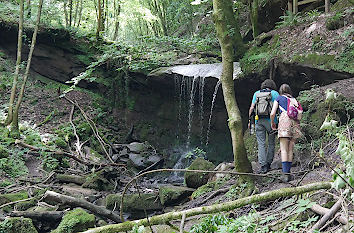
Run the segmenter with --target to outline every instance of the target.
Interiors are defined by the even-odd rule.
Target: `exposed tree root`
[[[318,183],[314,183],[298,187],[284,188],[263,193],[251,196],[233,201],[214,205],[194,208],[182,211],[166,213],[161,215],[153,216],[149,219],[149,224],[146,219],[142,219],[133,221],[129,221],[118,224],[109,225],[85,231],[85,233],[113,233],[130,230],[136,225],[140,226],[141,225],[145,226],[163,224],[172,220],[181,219],[184,214],[187,217],[203,214],[208,214],[221,212],[225,211],[229,211],[234,209],[242,207],[249,204],[269,201],[277,199],[283,197],[287,197],[317,190],[322,189],[327,189],[331,188],[331,182],[320,182]]]

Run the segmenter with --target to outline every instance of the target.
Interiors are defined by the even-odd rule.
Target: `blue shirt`
[[[286,112],[287,110],[288,101],[287,97],[280,95],[276,98],[277,103],[278,101],[279,106],[281,106]],[[280,113],[282,113],[281,107],[280,109],[279,107]]]
[[[271,95],[272,97],[271,102],[273,102],[279,97],[279,93],[277,91],[273,90],[271,90]],[[256,100],[256,94],[260,92],[260,90],[259,90],[255,92],[253,96],[252,103],[253,104],[255,104]],[[274,122],[277,124],[278,123],[277,118],[276,116],[274,120]],[[267,119],[270,123],[270,117],[266,117],[266,118],[263,119]],[[257,124],[257,121],[256,122]]]

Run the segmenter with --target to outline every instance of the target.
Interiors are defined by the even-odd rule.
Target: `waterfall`
[[[198,77],[194,77],[192,83],[191,83],[190,99],[188,115],[188,126],[187,143],[187,148],[189,148],[190,143],[191,131],[193,118],[194,108],[194,99],[196,91],[195,84],[197,81],[198,83]]]
[[[205,77],[201,77],[201,79],[199,85],[199,111],[200,129],[200,138],[201,146],[203,143],[203,130],[204,112],[204,93]]]
[[[207,132],[206,140],[206,144],[207,146],[209,142],[209,138],[211,123],[213,110],[217,94],[219,87],[221,83],[221,81],[219,80],[216,85],[215,88],[213,95],[213,97],[211,107],[209,118]]]

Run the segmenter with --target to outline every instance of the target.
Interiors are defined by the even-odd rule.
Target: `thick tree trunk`
[[[72,25],[73,16],[72,18],[73,15],[73,0],[69,0],[69,27],[73,26]]]
[[[83,4],[83,0],[80,0],[80,4],[79,17],[76,27],[79,27],[81,22],[82,14]]]
[[[65,26],[68,27],[69,25],[69,18],[67,10],[67,0],[64,0],[64,12],[65,22]]]
[[[21,0],[20,3],[19,27],[18,35],[17,52],[17,56],[15,72],[13,81],[13,85],[11,91],[10,99],[9,103],[8,114],[6,119],[4,123],[6,126],[10,124],[12,124],[11,123],[13,119],[13,107],[16,95],[16,91],[17,87],[18,79],[20,68],[21,59],[22,43],[23,28],[24,14],[24,0]]]
[[[79,4],[80,4],[79,0],[76,1],[75,12],[73,22],[73,26],[75,27],[77,23],[78,20],[77,20],[79,8]]]
[[[255,38],[259,35],[258,20],[258,0],[249,0],[249,8],[251,24],[252,24],[253,38]]]
[[[217,35],[221,46],[223,71],[221,77],[222,88],[226,107],[228,114],[228,122],[232,140],[235,168],[239,172],[252,172],[251,164],[247,157],[247,153],[244,145],[242,123],[240,111],[236,102],[233,78],[233,60],[234,56],[233,49],[233,38],[230,34],[230,32],[235,33],[236,28],[230,28],[230,25],[235,25],[235,20],[231,0],[213,0],[213,14]],[[245,178],[250,179],[247,177],[243,177]]]
[[[210,214],[217,213],[225,211],[230,211],[234,209],[242,207],[249,204],[270,201],[275,200],[279,198],[292,196],[321,189],[327,189],[331,188],[331,182],[319,182],[298,187],[290,188],[285,188],[271,191],[228,202],[195,208],[182,211],[176,211],[167,213],[160,215],[150,217],[148,222],[147,219],[142,219],[133,221],[129,221],[119,224],[109,225],[97,228],[92,229],[84,232],[85,233],[111,233],[122,232],[131,230],[134,226],[138,226],[142,225],[144,226],[164,224],[169,221],[174,220],[181,219],[183,215],[189,217],[198,215],[203,214]]]
[[[43,0],[40,0],[39,3],[38,7],[37,18],[35,28],[33,33],[31,45],[27,61],[27,64],[23,82],[21,88],[17,102],[13,112],[13,118],[11,127],[11,131],[16,134],[19,134],[18,117],[20,105],[21,105],[25,90],[25,88],[29,73],[31,62],[31,60],[35,46],[40,20],[43,2]]]
[[[118,39],[119,25],[119,17],[121,9],[120,1],[118,0],[114,0],[114,11],[115,17],[114,15],[115,24],[113,40],[117,40]]]
[[[99,216],[107,218],[112,220],[117,223],[121,222],[120,219],[119,215],[115,214],[114,212],[107,209],[103,207],[95,205],[91,203],[84,200],[65,195],[61,194],[51,191],[46,191],[46,192],[44,196],[44,201],[52,201],[73,207],[81,207],[90,211]]]
[[[104,29],[104,25],[103,12],[104,7],[103,9],[103,1],[105,0],[98,0],[97,3],[97,25],[96,38],[98,39],[100,36],[100,31],[101,33]]]

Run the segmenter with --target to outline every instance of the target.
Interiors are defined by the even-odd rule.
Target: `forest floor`
[[[31,80],[27,87],[25,99],[20,112],[21,122],[32,128],[42,122],[55,110],[53,117],[37,129],[42,136],[53,134],[57,128],[61,125],[69,122],[70,112],[73,105],[63,98],[59,98],[61,85],[45,84],[44,82],[36,80]],[[332,179],[332,175],[331,171],[318,157],[316,151],[306,150],[306,153],[296,151],[292,171],[294,175],[294,179],[288,183],[280,181],[281,165],[279,151],[276,154],[271,170],[266,177],[256,177],[255,182],[257,189],[257,193],[261,193],[286,187],[295,187],[310,183],[322,181],[328,181]],[[226,190],[211,198],[207,198],[218,190],[203,193],[198,197],[183,204],[173,207],[166,208],[165,211],[188,209],[200,206],[205,206],[237,199],[242,190],[236,188],[237,178],[233,177],[228,177],[226,182],[218,188]],[[263,217],[280,214],[275,212],[281,207],[286,199],[281,199],[257,205],[249,205],[228,213],[234,218],[249,214],[256,211]],[[88,115],[93,116],[96,114],[92,105],[94,97],[89,93],[81,91],[72,91],[65,96],[77,103],[79,106],[83,106]],[[42,169],[42,160],[35,157],[28,156],[25,163],[28,169],[28,177],[43,180],[49,174]],[[320,87],[321,91],[331,88],[346,97],[353,100],[354,78],[347,80],[342,80],[324,87]],[[333,141],[331,145],[326,146],[326,160],[334,167],[341,162],[340,158],[334,152],[339,142]],[[0,105],[5,106],[8,100],[9,88],[0,90],[1,97]],[[200,221],[196,216],[186,220],[185,230],[190,230],[192,225]],[[324,195],[315,194],[320,196],[318,204],[324,205],[331,200]],[[141,189],[148,189],[157,190],[156,186],[143,182]],[[89,194],[93,192],[72,188],[71,192],[79,192]],[[258,171],[259,167],[257,162],[252,162],[254,172]],[[337,228],[341,225],[332,224],[328,229],[332,230]],[[110,194],[106,192],[101,194],[103,196]],[[71,188],[66,187],[66,192]],[[281,214],[287,214],[286,210]]]

